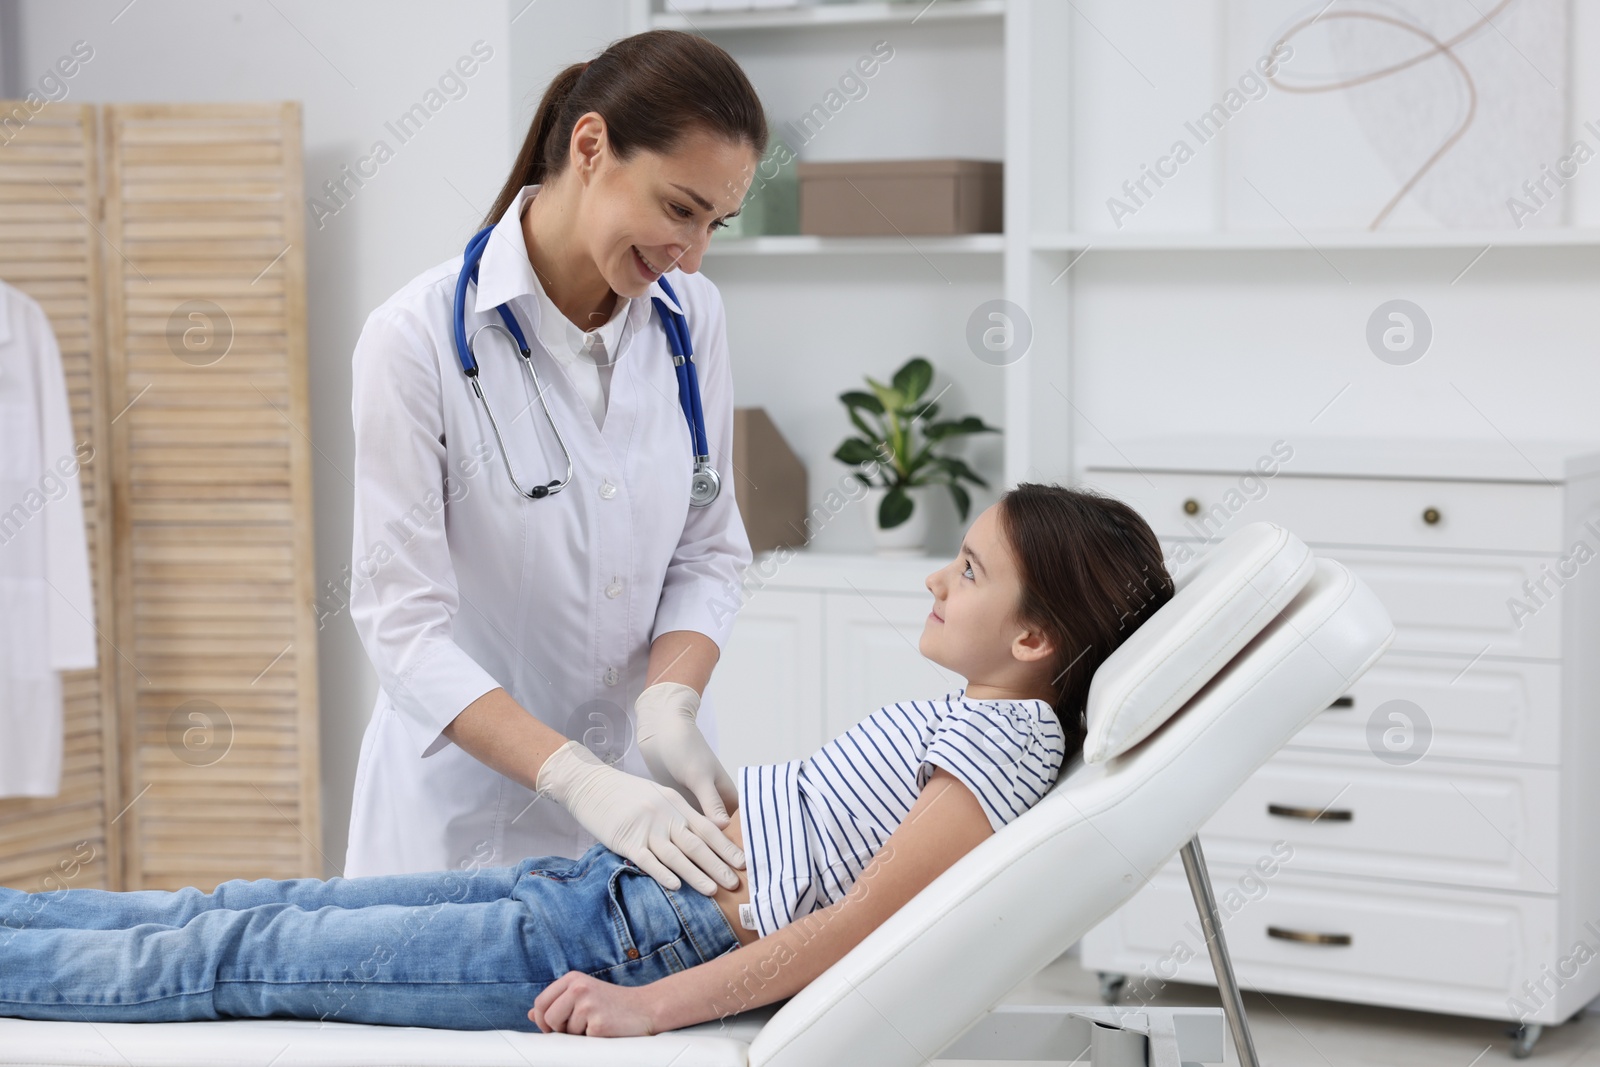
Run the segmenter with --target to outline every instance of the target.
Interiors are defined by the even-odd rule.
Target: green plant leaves
[[[984,487],[988,487],[988,483],[978,475],[962,460],[956,457],[935,457],[932,462],[946,472],[949,476],[949,484],[954,485],[956,479],[962,478]]]
[[[893,376],[893,387],[902,399],[902,404],[912,403],[922,395],[931,383],[933,376],[933,368],[928,360],[920,356],[916,356],[906,362]]]
[[[911,516],[914,505],[904,486],[898,485],[887,491],[880,503],[878,511],[878,524],[880,528],[887,529],[900,525]]]
[[[882,416],[885,411],[882,401],[873,394],[857,390],[851,390],[839,394],[839,398],[849,409],[864,408],[875,415]]]
[[[886,414],[891,417],[902,405],[897,389],[878,381],[870,376],[864,376],[881,408],[880,414]]]
[[[978,416],[967,416],[961,419],[928,424],[924,430],[924,436],[931,441],[938,441],[953,436],[984,432],[998,432],[998,428],[986,425]]]
[[[851,437],[842,442],[834,454],[834,458],[847,464],[858,465],[870,463],[878,458],[878,454],[873,444],[861,438]]]
[[[952,481],[948,487],[954,499],[961,520],[966,521],[970,508],[970,497],[967,491],[961,486]]]
[[[858,468],[877,463],[885,494],[877,509],[878,526],[886,530],[900,525],[911,517],[916,503],[906,489],[914,486],[939,484],[947,487],[964,522],[971,509],[971,495],[959,482],[964,481],[987,488],[989,484],[959,458],[934,454],[937,443],[956,437],[1000,430],[973,416],[934,422],[939,410],[937,402],[921,403],[921,398],[933,382],[933,365],[924,357],[914,356],[899,368],[887,384],[865,374],[864,378],[872,391],[850,390],[838,394],[858,435],[847,438],[834,453],[835,459]]]

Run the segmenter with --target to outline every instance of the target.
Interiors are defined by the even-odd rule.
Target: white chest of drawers
[[[1358,574],[1381,598],[1398,628],[1395,644],[1375,666],[1274,758],[1201,830],[1239,980],[1245,988],[1539,1024],[1563,1021],[1600,993],[1600,446],[1568,443],[1195,439],[1152,439],[1084,450],[1082,480],[1135,506],[1160,537],[1174,576],[1214,540],[1251,521],[1275,521]],[[1079,949],[1084,967],[1128,976],[1123,1001],[1130,1004],[1165,981],[1213,982],[1181,869],[1175,858],[1128,905],[1085,936]]]

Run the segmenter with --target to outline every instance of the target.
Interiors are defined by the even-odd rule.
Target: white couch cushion
[[[787,1000],[750,1011],[649,1037],[603,1039],[577,1035],[495,1030],[468,1031],[278,1018],[169,1023],[58,1022],[0,1018],[0,1064],[22,1067],[397,1067],[641,1067],[748,1067],[748,1044]]]
[[[1125,752],[1151,734],[1281,611],[1312,577],[1315,565],[1309,548],[1294,535],[1275,523],[1257,522],[1241,527],[1175,579],[1176,594],[1106,658],[1092,680],[1086,706],[1087,727],[1082,756],[1086,763],[1102,762]]]

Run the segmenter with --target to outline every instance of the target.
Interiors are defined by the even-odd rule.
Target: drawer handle
[[[1321,820],[1348,822],[1353,820],[1353,811],[1346,809],[1322,809],[1288,806],[1269,803],[1267,808],[1269,815],[1314,821]]]
[[[1348,934],[1319,933],[1293,930],[1269,925],[1266,930],[1268,936],[1272,938],[1300,943],[1339,946],[1348,946],[1352,944],[1352,936]]]
[[[1352,708],[1354,705],[1354,697],[1349,695],[1345,695],[1337,698],[1330,704],[1327,710]]]
[[[1188,498],[1183,501],[1182,508],[1185,513],[1189,515],[1194,515],[1198,513],[1200,509],[1200,505],[1198,501],[1193,498]]]
[[[1428,507],[1422,513],[1422,517],[1425,523],[1432,525],[1439,523],[1441,515],[1438,509],[1433,507]]]

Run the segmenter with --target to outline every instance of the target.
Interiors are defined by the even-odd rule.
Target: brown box
[[[940,235],[1002,232],[1002,162],[959,159],[848,162],[797,162],[800,233],[820,235]]]
[[[735,496],[753,552],[757,554],[783,546],[803,548],[807,539],[807,472],[803,463],[789,447],[763,408],[745,407],[734,410],[733,457]]]

